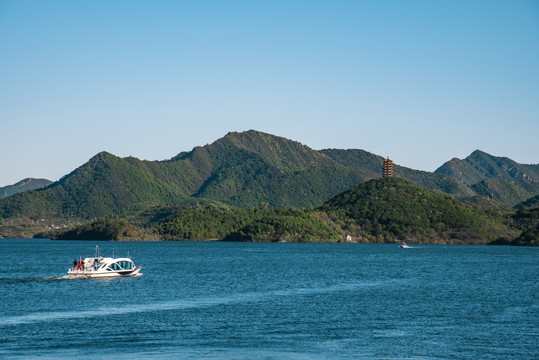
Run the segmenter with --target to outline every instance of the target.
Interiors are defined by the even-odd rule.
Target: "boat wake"
[[[50,282],[62,280],[83,280],[90,279],[94,281],[107,281],[123,279],[128,277],[119,277],[97,278],[88,277],[86,276],[64,275],[62,276],[35,277],[19,278],[0,278],[0,284],[17,284],[39,282]],[[131,277],[137,277],[142,276],[142,273],[130,276]]]
[[[0,317],[0,326],[10,326],[40,322],[47,322],[65,320],[100,317],[138,313],[178,310],[202,308],[208,308],[216,306],[244,303],[260,302],[270,298],[280,297],[299,296],[321,293],[332,293],[344,291],[353,291],[358,289],[391,285],[394,286],[396,282],[402,281],[393,279],[388,281],[356,282],[349,282],[326,287],[303,288],[295,289],[278,290],[266,292],[251,292],[235,294],[231,294],[223,296],[210,296],[193,299],[146,304],[134,304],[122,306],[103,307],[91,310],[73,311],[62,311],[40,312],[20,316],[4,317]],[[61,277],[62,280],[67,277]]]
[[[16,278],[0,278],[0,283],[5,284],[17,284],[21,283],[42,282],[48,282],[60,280],[65,280],[74,278],[68,275],[63,275],[65,276],[60,276],[38,277]]]

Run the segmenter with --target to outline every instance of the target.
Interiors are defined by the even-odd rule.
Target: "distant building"
[[[392,177],[393,175],[393,161],[389,159],[389,157],[386,158],[388,159],[384,159],[383,162],[383,177]]]

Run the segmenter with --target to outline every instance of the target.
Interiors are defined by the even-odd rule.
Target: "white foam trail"
[[[114,307],[104,307],[92,310],[74,311],[65,311],[39,312],[26,315],[0,318],[0,326],[5,326],[26,324],[38,322],[44,322],[88,318],[135,313],[202,308],[238,303],[258,302],[273,297],[283,297],[299,295],[305,295],[321,293],[331,293],[341,291],[348,291],[366,287],[383,286],[398,280],[390,280],[392,281],[360,282],[343,283],[331,286],[320,288],[303,288],[283,290],[278,290],[267,292],[252,292],[219,296],[212,296],[195,299],[147,304],[136,304]]]

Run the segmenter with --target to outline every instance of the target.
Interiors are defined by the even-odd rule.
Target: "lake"
[[[410,249],[401,249],[397,245],[188,242],[119,242],[24,240],[0,239],[0,359],[73,359],[82,354],[85,358],[136,359],[465,359],[539,359],[539,248],[499,246],[465,246],[417,245]],[[111,279],[71,279],[65,276],[74,258],[92,256],[98,244],[103,256],[131,256],[136,264],[143,264],[142,277]]]

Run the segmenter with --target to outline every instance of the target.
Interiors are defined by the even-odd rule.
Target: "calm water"
[[[0,240],[0,358],[55,358],[72,359],[84,353],[85,358],[136,359],[363,359],[381,358],[410,359],[445,359],[450,358],[539,359],[539,249],[498,246],[423,246],[412,249],[400,249],[395,245],[207,243],[165,242],[130,243],[32,240]],[[103,280],[85,279],[68,279],[64,276],[74,257],[93,255],[97,243],[105,256],[131,254],[136,264],[144,264],[142,277]]]

